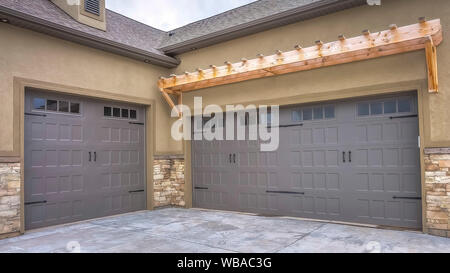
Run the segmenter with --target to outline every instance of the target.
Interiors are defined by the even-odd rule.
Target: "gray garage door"
[[[415,228],[421,228],[421,202],[420,167],[418,141],[419,136],[416,98],[413,93],[398,97],[388,97],[313,105],[297,106],[280,109],[280,146],[277,152],[260,152],[260,143],[256,141],[193,141],[193,161],[194,205],[201,208],[220,209],[275,215],[281,215],[382,225]]]
[[[25,228],[30,229],[123,213],[145,209],[146,204],[145,181],[145,110],[141,106],[112,103],[76,97],[61,96],[45,92],[27,90],[25,107]]]

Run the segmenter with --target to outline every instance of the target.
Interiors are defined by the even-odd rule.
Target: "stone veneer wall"
[[[425,221],[426,232],[434,235],[448,237],[450,238],[450,148],[435,148],[431,149],[425,149],[425,192],[426,204],[425,211],[426,217]]]
[[[184,207],[185,203],[184,196],[185,196],[184,189],[185,180],[184,179],[184,158],[177,156],[159,156],[154,158],[154,207],[175,206]]]
[[[20,163],[0,163],[0,237],[6,234],[20,232],[20,167]]]

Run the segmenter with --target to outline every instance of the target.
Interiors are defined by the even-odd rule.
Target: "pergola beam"
[[[442,42],[442,27],[439,19],[427,21],[420,17],[420,23],[401,27],[394,24],[390,25],[388,30],[372,33],[368,30],[363,30],[363,35],[352,38],[346,38],[343,34],[339,35],[337,41],[326,43],[317,40],[315,45],[307,48],[296,46],[295,50],[287,52],[277,51],[275,55],[267,56],[259,54],[257,58],[249,60],[243,59],[237,63],[225,62],[224,66],[218,66],[211,65],[209,69],[199,69],[195,72],[186,72],[182,75],[172,75],[168,78],[161,78],[158,83],[163,95],[172,107],[173,101],[169,102],[167,93],[180,93],[211,87],[278,75],[359,61],[425,49],[427,58],[429,86],[429,92],[438,92],[436,47]]]

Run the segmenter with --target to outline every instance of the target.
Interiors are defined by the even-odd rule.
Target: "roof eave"
[[[247,23],[243,24],[196,38],[171,45],[161,47],[160,50],[167,54],[175,55],[185,53],[185,52],[223,42],[259,32],[267,30],[300,21],[309,19],[342,10],[366,4],[366,0],[324,0],[290,10]]]
[[[57,24],[26,14],[1,6],[0,7],[0,15],[5,18],[8,19],[10,24],[13,25],[29,29],[42,33],[88,46],[116,54],[131,58],[167,68],[173,68],[179,65],[180,61],[175,58],[168,56],[155,54],[155,53],[132,47],[80,31],[76,30]]]

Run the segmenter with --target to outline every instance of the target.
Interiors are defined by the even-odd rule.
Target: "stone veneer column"
[[[425,189],[426,207],[424,208],[425,212],[425,232],[434,235],[446,237],[450,237],[450,157],[450,148],[434,148],[430,149],[425,149]]]
[[[9,234],[20,232],[20,180],[20,163],[0,163],[0,238],[5,237]]]
[[[154,163],[154,207],[174,206],[185,207],[184,192],[184,186],[185,182],[184,177],[184,160],[183,156],[155,156]]]

